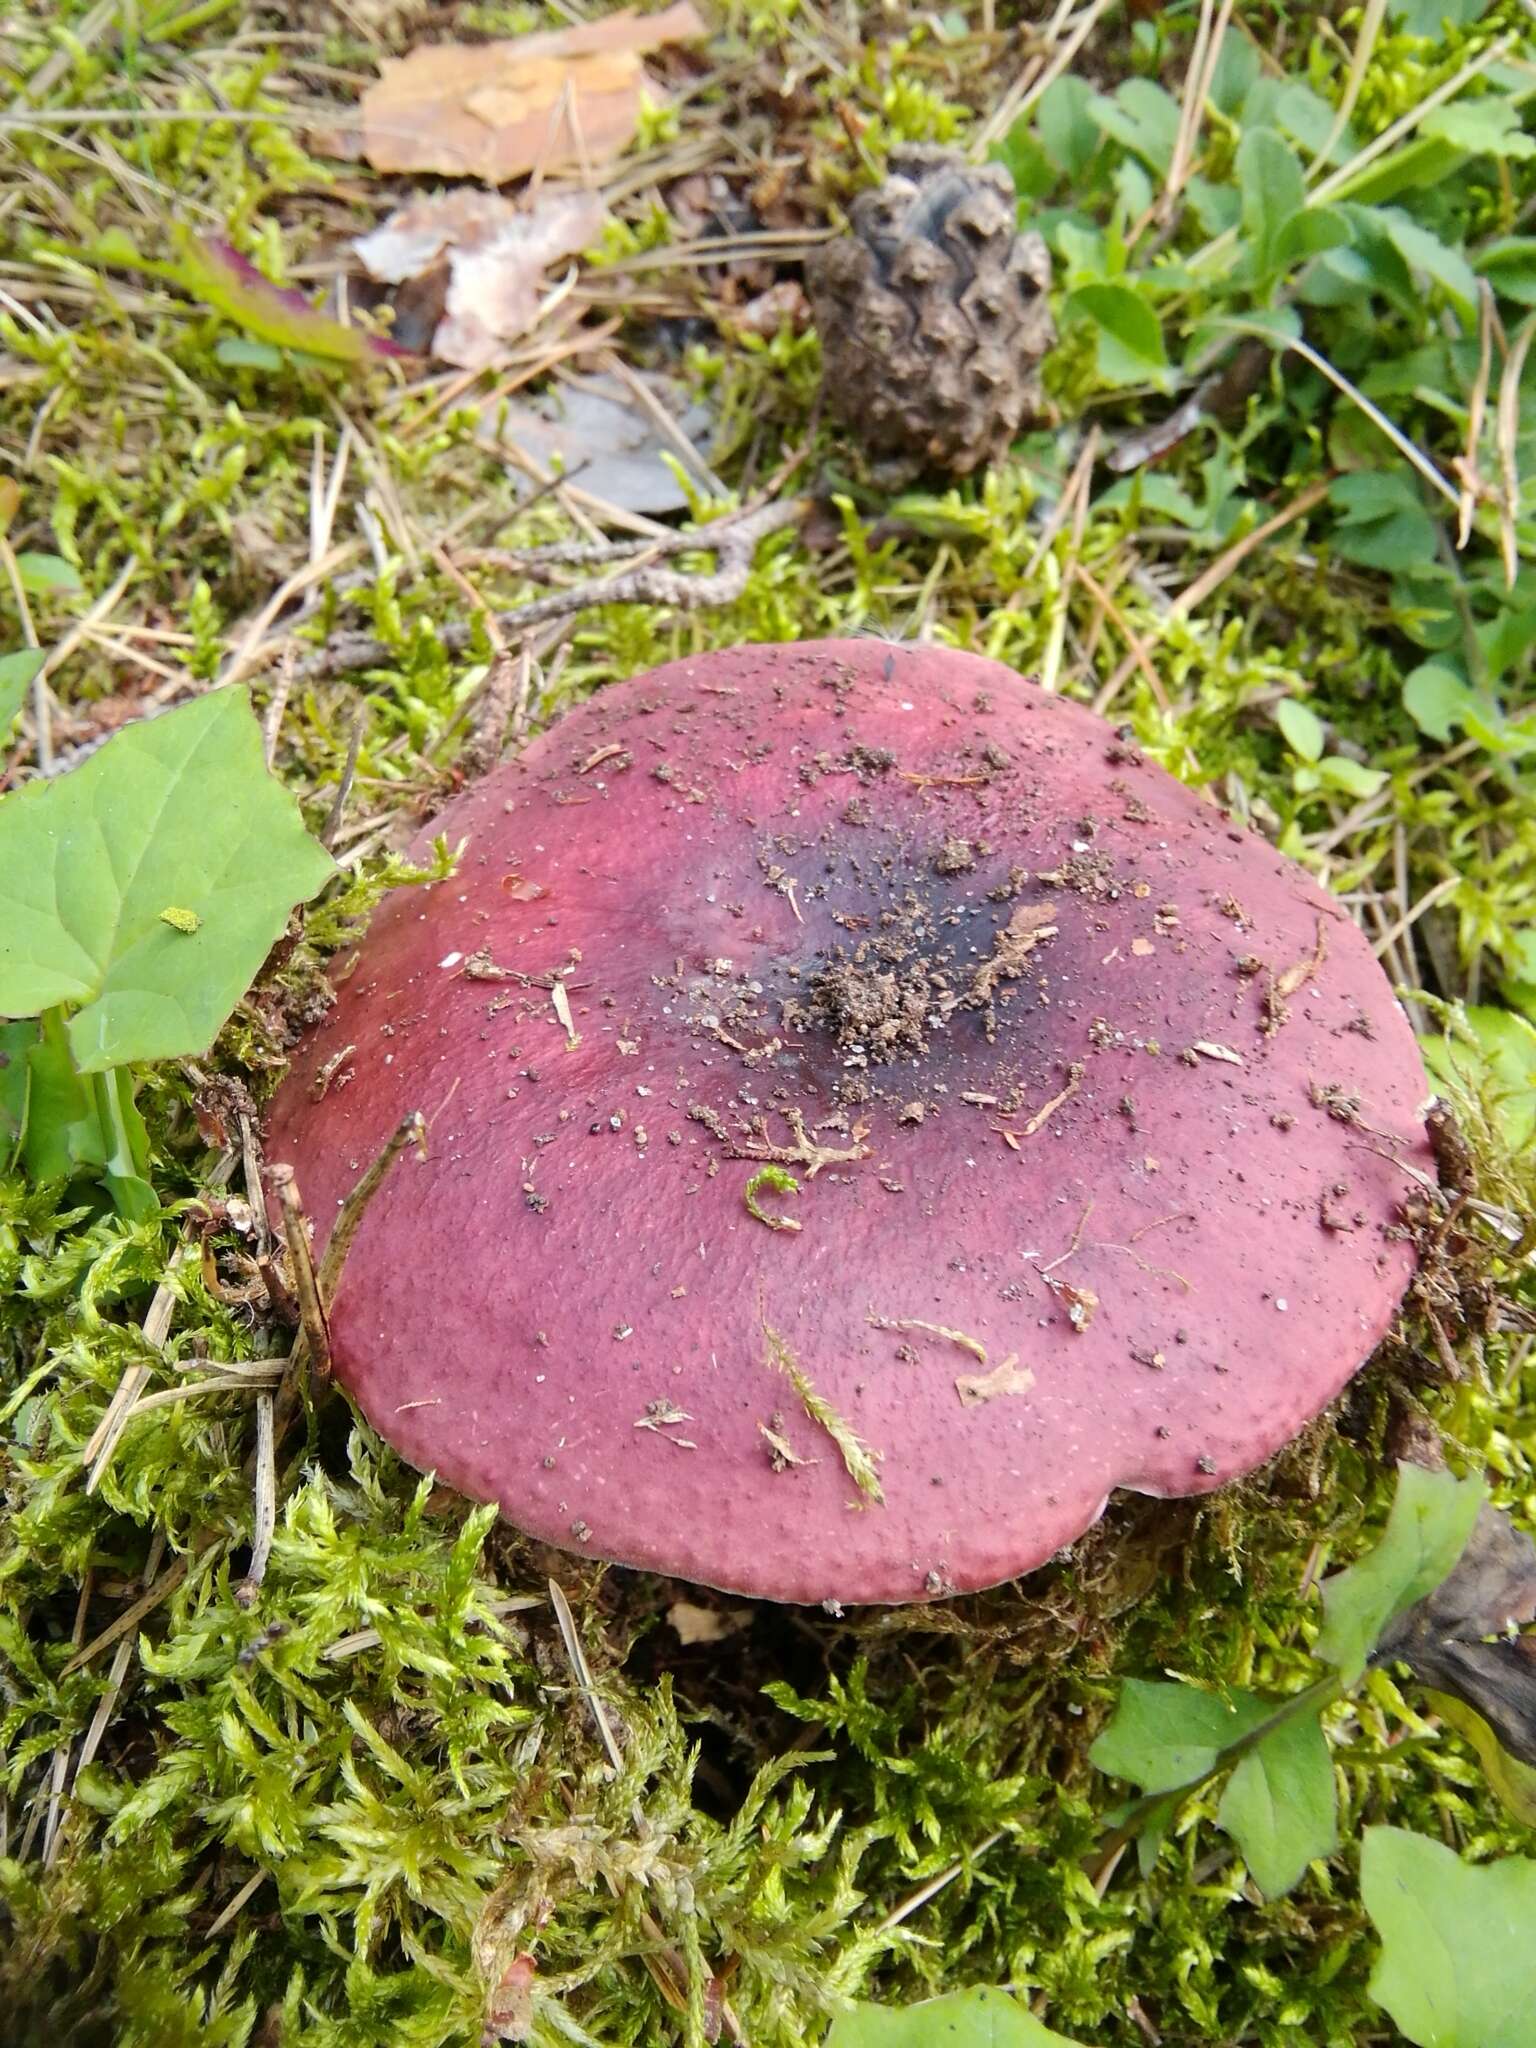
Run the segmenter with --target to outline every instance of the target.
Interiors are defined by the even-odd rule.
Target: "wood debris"
[[[1327,957],[1327,935],[1322,919],[1316,921],[1315,944],[1311,953],[1276,975],[1270,977],[1262,1001],[1263,1018],[1260,1029],[1265,1037],[1273,1037],[1289,1018],[1289,998],[1296,994],[1320,969]]]

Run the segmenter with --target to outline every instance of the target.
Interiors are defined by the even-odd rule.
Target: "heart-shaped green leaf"
[[[305,830],[297,805],[266,770],[259,727],[244,689],[217,690],[169,714],[128,727],[76,770],[54,781],[32,783],[0,803],[0,870],[7,878],[6,917],[0,931],[0,1017],[26,1017],[67,1005],[69,1045],[81,1073],[205,1050],[258,969],[295,903],[316,894],[333,872],[333,862]]]
[[[1275,1708],[1251,1693],[1237,1691],[1225,1698],[1183,1684],[1127,1680],[1114,1715],[1090,1749],[1091,1761],[1102,1771],[1137,1784],[1148,1794],[1189,1786],[1216,1769],[1223,1752],[1263,1722]]]
[[[838,2017],[827,2036],[825,2048],[1075,2048],[1075,2044],[1047,2027],[1007,1993],[993,1988],[978,1988],[949,1994],[914,2006],[890,2009],[864,2003]]]
[[[1337,1667],[1347,1685],[1358,1681],[1387,1623],[1436,1588],[1451,1572],[1466,1546],[1487,1491],[1479,1478],[1458,1479],[1448,1471],[1430,1471],[1407,1463],[1400,1465],[1398,1486],[1382,1541],[1365,1558],[1326,1581],[1323,1588],[1325,1620],[1316,1645],[1317,1656]]]
[[[1445,1844],[1401,1829],[1374,1826],[1365,1832],[1361,1858],[1361,1890],[1364,1904],[1383,1942],[1382,1955],[1370,1983],[1371,1995],[1386,2009],[1404,2036],[1420,2048],[1529,2048],[1536,2002],[1536,1862],[1516,1857],[1482,1866],[1467,1865]]]
[[[1311,1716],[1302,1716],[1277,1728],[1238,1763],[1225,1787],[1216,1820],[1236,1840],[1253,1879],[1268,1898],[1279,1896],[1296,1885],[1312,1861],[1330,1855],[1337,1845],[1336,1796],[1330,1751],[1319,1721]]]

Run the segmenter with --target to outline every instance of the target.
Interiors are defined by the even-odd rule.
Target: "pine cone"
[[[1018,234],[1013,183],[1000,165],[974,166],[948,150],[915,146],[893,154],[884,184],[857,197],[850,210],[851,233],[817,248],[807,261],[806,280],[823,349],[823,397],[876,455],[910,455],[959,474],[968,472],[1005,450],[1026,414],[1041,408],[1035,368],[1055,337],[1045,292],[1051,277],[1049,253],[1039,233]]]

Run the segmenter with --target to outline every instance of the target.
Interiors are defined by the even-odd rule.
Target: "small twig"
[[[161,1603],[181,1584],[189,1568],[189,1558],[179,1556],[153,1584],[105,1629],[71,1657],[59,1673],[61,1681],[92,1661],[100,1652],[122,1637],[135,1631],[145,1616]]]
[[[320,1653],[325,1662],[338,1662],[382,1644],[382,1636],[376,1628],[365,1628],[336,1639]],[[538,1595],[515,1595],[488,1603],[491,1614],[497,1619],[543,1606],[546,1602]]]
[[[1517,522],[1520,508],[1520,481],[1518,472],[1517,453],[1521,384],[1526,359],[1536,328],[1536,313],[1530,314],[1522,324],[1508,352],[1501,377],[1496,412],[1496,436],[1502,491],[1500,538],[1507,586],[1513,588],[1518,570]]]
[[[280,659],[277,678],[263,721],[263,744],[267,767],[270,771],[274,764],[281,725],[290,694],[294,677],[294,659],[292,651],[288,649]]]
[[[51,720],[51,696],[46,679],[46,662],[33,680],[32,691],[34,729],[33,740],[34,757],[40,775],[48,775],[54,767]],[[27,648],[35,650],[40,646],[17,559],[7,536],[0,531],[0,559],[16,605],[24,643]]]
[[[412,1111],[404,1118],[342,1204],[318,1270],[319,1295],[326,1304],[334,1300],[350,1249],[367,1209],[396,1159],[410,1145],[415,1144],[420,1159],[426,1158],[426,1124],[420,1111]]]
[[[608,580],[586,582],[496,614],[497,624],[509,639],[523,636],[532,627],[598,605],[637,603],[660,604],[688,610],[733,603],[746,588],[755,549],[760,540],[798,521],[809,507],[809,499],[795,498],[712,524],[677,539],[678,546],[665,545],[662,552],[714,552],[717,563],[715,571],[689,575],[658,566],[639,567]],[[296,679],[307,681],[356,669],[386,665],[397,658],[397,650],[369,633],[344,633],[297,664]],[[470,643],[473,627],[470,621],[452,621],[440,629],[439,640],[446,652],[457,653]],[[659,545],[649,535],[629,555]]]
[[[1486,279],[1479,279],[1479,361],[1469,399],[1465,450],[1463,456],[1450,465],[1460,481],[1461,493],[1458,511],[1457,548],[1464,549],[1469,541],[1477,505],[1484,491],[1478,460],[1491,375],[1493,333],[1495,314],[1493,291]]]
[[[1171,713],[1171,707],[1165,688],[1153,665],[1144,640],[1135,632],[1114,600],[1092,575],[1080,559],[1075,559],[1072,565],[1073,572],[1108,616],[1124,641],[1132,658],[1140,669],[1156,702],[1164,713]]]
[[[275,1403],[273,1393],[265,1392],[257,1396],[257,1441],[255,1468],[252,1545],[247,1575],[235,1590],[235,1599],[242,1608],[250,1609],[255,1603],[268,1566],[275,1530],[276,1500]]]
[[[898,1903],[878,1924],[877,1933],[888,1933],[907,1919],[962,1874],[999,1842],[1005,1838],[1006,1830],[999,1828],[991,1833],[972,1849]]]
[[[318,837],[327,851],[332,850],[343,821],[346,803],[354,781],[367,723],[367,708],[360,705],[354,714],[344,766],[328,815]]]
[[[269,1165],[268,1178],[279,1199],[289,1265],[300,1310],[301,1325],[300,1338],[312,1373],[321,1379],[330,1376],[330,1342],[324,1307],[313,1264],[306,1219],[292,1166],[280,1162]],[[291,1371],[299,1362],[300,1343],[296,1343],[289,1362]]]
[[[81,1454],[81,1464],[87,1470],[86,1494],[94,1492],[105,1475],[134,1405],[151,1375],[151,1367],[143,1363],[126,1367],[110,1400]],[[145,1347],[159,1352],[166,1342],[177,1300],[172,1278],[192,1254],[192,1246],[184,1242],[172,1255],[141,1326]],[[224,1150],[207,1179],[210,1187],[224,1187],[232,1174],[237,1155],[232,1147]]]
[[[1110,0],[1090,0],[1073,31],[1057,48],[1043,69],[1033,68],[1025,72],[1030,83],[1021,91],[1022,79],[1000,101],[993,114],[977,133],[971,146],[971,156],[979,158],[1032,108],[1059,76],[1066,71],[1110,4]],[[1031,59],[1031,67],[1037,67],[1038,59]]]
[[[1387,0],[1367,0],[1361,14],[1359,30],[1348,74],[1330,128],[1309,169],[1308,178],[1325,173],[1328,160],[1345,131],[1354,112],[1387,11]]]
[[[526,704],[531,682],[532,650],[526,637],[515,652],[504,649],[494,655],[481,691],[470,733],[457,762],[466,782],[478,780],[500,761],[508,728],[517,704]]]
[[[269,1875],[265,1869],[257,1869],[228,1902],[201,1938],[205,1942],[210,1941],[235,1919]]]
[[[549,1578],[548,1590],[568,1659],[576,1681],[596,1725],[615,1774],[623,1775],[624,1759],[603,1704],[597,1693],[593,1676],[567,1597],[556,1580]]]

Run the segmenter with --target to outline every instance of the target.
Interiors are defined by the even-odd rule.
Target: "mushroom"
[[[1412,1033],[1360,931],[1305,874],[1094,716],[973,655],[860,640],[715,652],[606,689],[447,807],[432,826],[465,847],[453,880],[389,898],[275,1103],[267,1156],[294,1164],[320,1234],[403,1116],[426,1114],[430,1153],[396,1168],[365,1215],[329,1318],[336,1373],[366,1416],[403,1455],[542,1539],[593,1556],[786,1602],[896,1602],[984,1587],[1034,1568],[1092,1524],[1116,1486],[1160,1496],[1202,1494],[1259,1465],[1333,1398],[1387,1330],[1415,1260],[1397,1213],[1407,1168],[1427,1169],[1422,1070]]]

